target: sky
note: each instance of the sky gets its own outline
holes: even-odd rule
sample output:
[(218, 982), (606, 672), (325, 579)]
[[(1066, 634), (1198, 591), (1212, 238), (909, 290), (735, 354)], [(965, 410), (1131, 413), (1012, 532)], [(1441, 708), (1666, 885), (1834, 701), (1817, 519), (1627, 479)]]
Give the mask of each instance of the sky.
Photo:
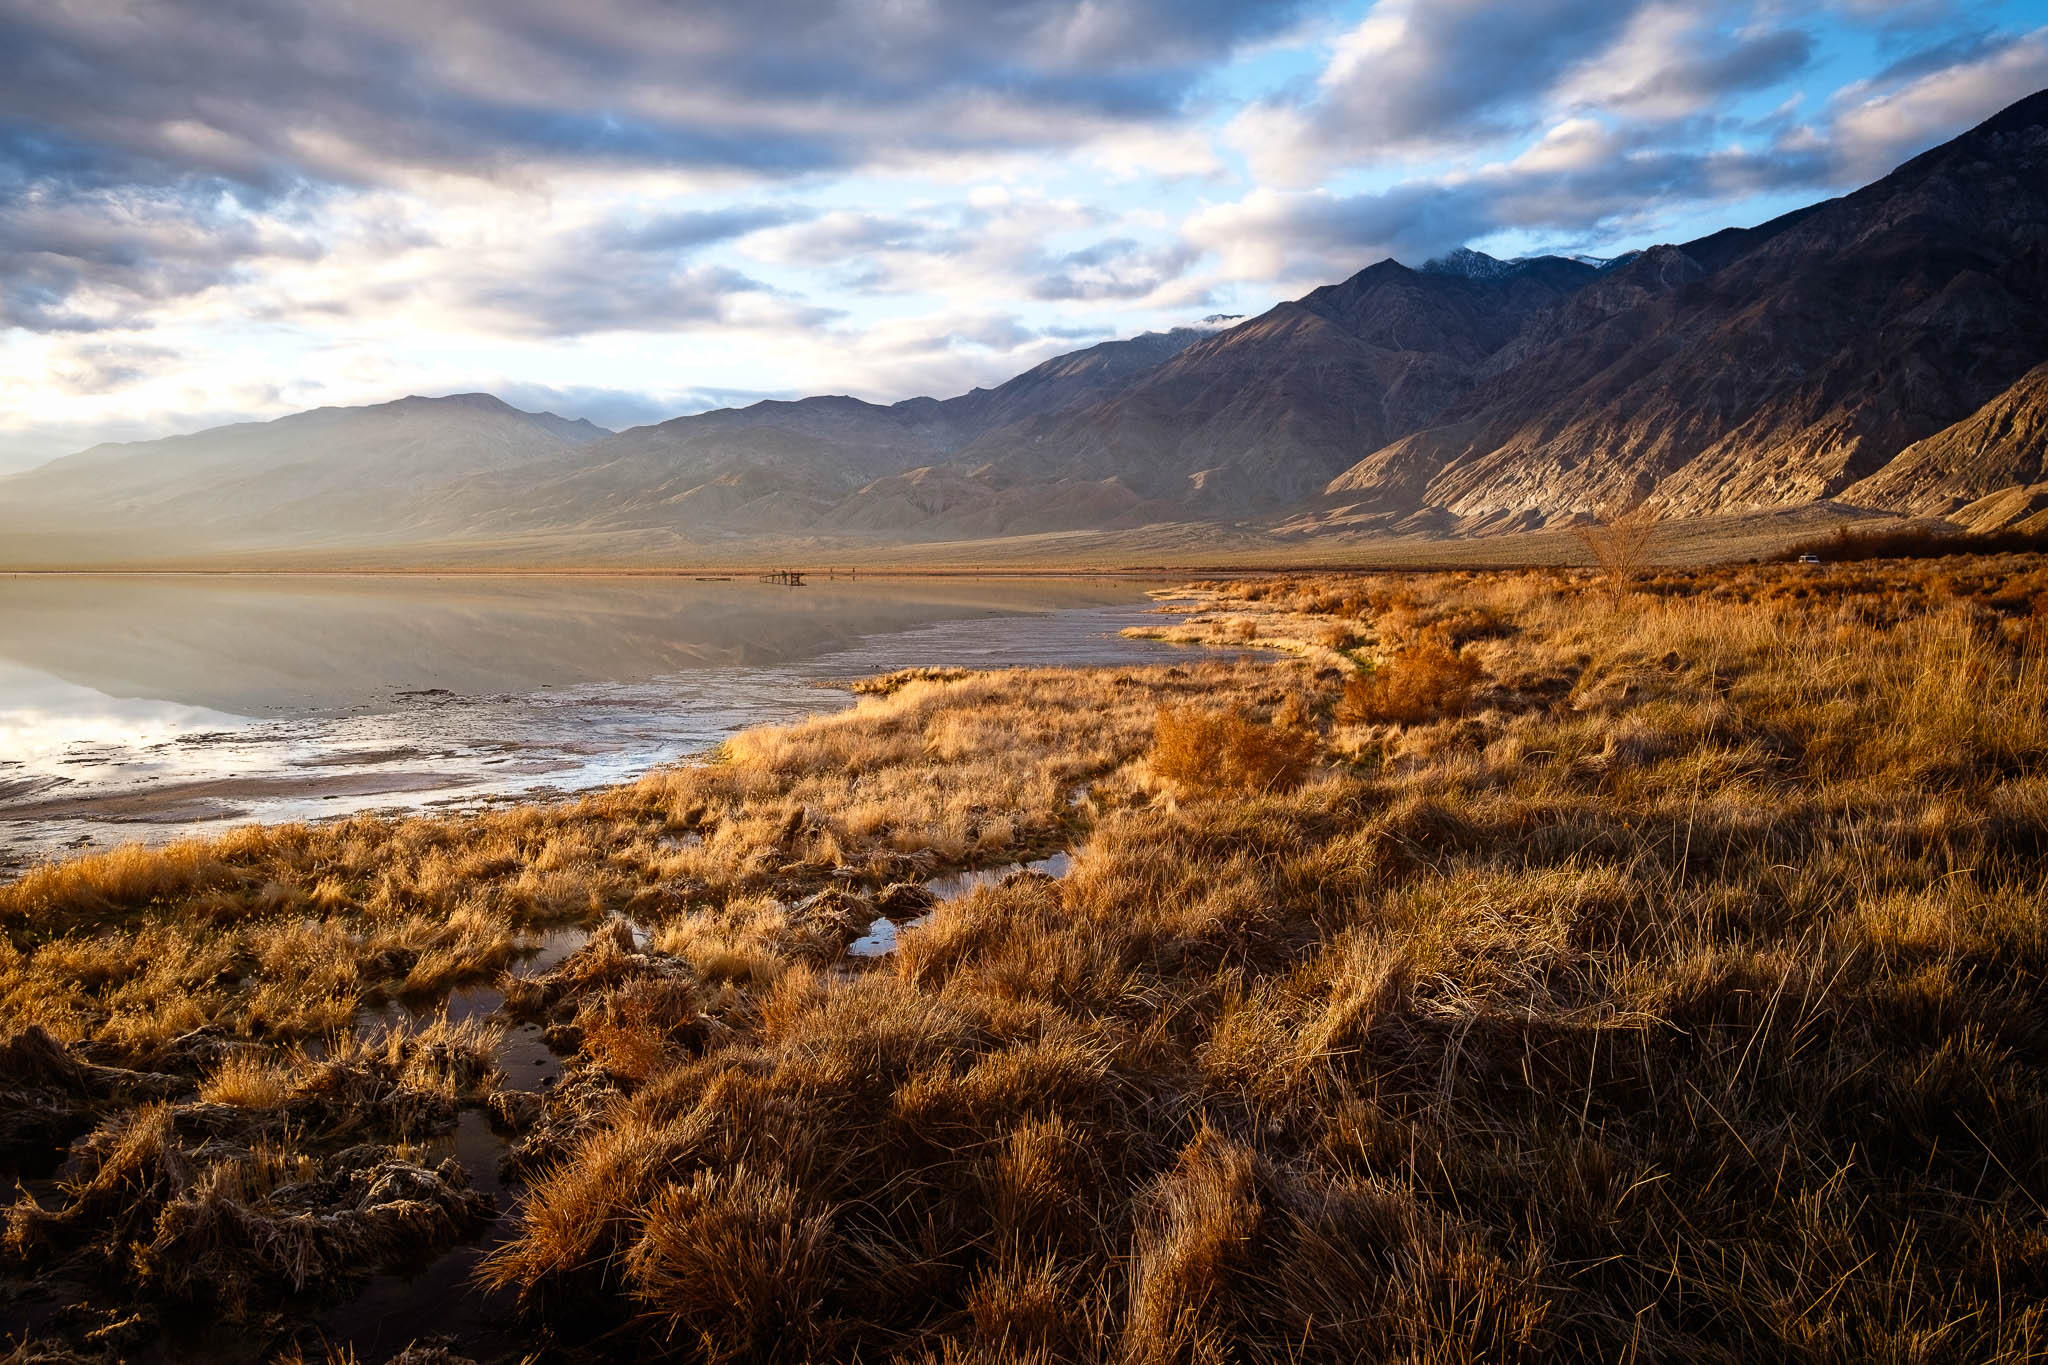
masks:
[(1505, 257), (1551, 251), (1603, 256), (1762, 220), (1871, 180), (2048, 83), (2048, 0), (1689, 0), (1265, 0), (577, 0), (0, 0), (0, 473), (110, 440), (143, 439), (318, 407), (475, 390), (617, 428), (761, 398), (844, 392), (877, 402), (960, 393), (1099, 340), (1264, 309), (1390, 256), (1412, 265), (1464, 244)]

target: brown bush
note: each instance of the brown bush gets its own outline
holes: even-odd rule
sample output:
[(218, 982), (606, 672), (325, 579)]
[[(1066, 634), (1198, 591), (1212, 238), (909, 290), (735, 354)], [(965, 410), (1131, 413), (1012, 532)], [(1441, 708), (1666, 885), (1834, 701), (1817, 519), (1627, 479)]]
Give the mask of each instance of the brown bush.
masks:
[(1219, 712), (1194, 706), (1159, 708), (1151, 753), (1152, 768), (1160, 775), (1186, 790), (1206, 792), (1275, 792), (1292, 790), (1304, 781), (1315, 752), (1315, 737), (1305, 730), (1255, 721), (1240, 708)]
[(1592, 555), (1603, 575), (1605, 589), (1611, 601), (1618, 603), (1632, 590), (1636, 581), (1646, 569), (1651, 546), (1658, 530), (1661, 513), (1656, 504), (1646, 501), (1626, 507), (1609, 507), (1597, 511), (1593, 523), (1573, 527), (1574, 534)]
[(1339, 711), (1339, 718), (1350, 723), (1416, 723), (1465, 714), (1482, 673), (1478, 665), (1455, 651), (1443, 638), (1432, 636), (1371, 671), (1348, 679)]

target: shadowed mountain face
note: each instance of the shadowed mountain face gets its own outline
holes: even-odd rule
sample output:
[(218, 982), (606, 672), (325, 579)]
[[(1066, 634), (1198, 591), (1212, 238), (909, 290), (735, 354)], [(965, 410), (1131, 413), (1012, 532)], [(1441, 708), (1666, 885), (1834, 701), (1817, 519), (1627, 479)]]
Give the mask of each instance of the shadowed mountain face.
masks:
[(2048, 355), (2048, 93), (2036, 96), (1864, 190), (1749, 231), (1643, 253), (1534, 326), (1508, 351), (1509, 362), (1434, 423), (1374, 452), (1330, 484), (1330, 497), (1352, 521), (1434, 507), (1466, 520), (1531, 514), (1546, 517), (1651, 495), (1685, 515), (1826, 499), (1878, 471), (1907, 447), (1971, 415)]
[(1505, 262), (1464, 250), (1414, 270), (1389, 260), (1247, 321), (1108, 342), (1049, 361), (996, 388), (884, 406), (833, 396), (698, 414), (615, 434), (475, 395), (316, 412), (152, 443), (98, 448), (0, 483), (0, 527), (179, 528), (189, 540), (230, 547), (369, 544), (634, 545), (636, 554), (722, 546), (937, 541), (1197, 523), (1254, 534), (1340, 531), (1475, 532), (1553, 526), (1605, 505), (1652, 497), (1689, 516), (1826, 501), (1911, 513), (1946, 512), (2044, 482), (2044, 362), (2048, 362), (2048, 91), (1857, 192), (1765, 223), (1598, 264), (1552, 257)]
[(1919, 514), (1944, 514), (1997, 489), (2048, 483), (2048, 361), (2027, 372), (2006, 391), (1963, 420), (1906, 448), (1874, 475), (1848, 488), (1842, 499)]
[(994, 492), (1092, 482), (1125, 490), (1133, 505), (1229, 520), (1269, 513), (1301, 503), (1365, 451), (1434, 417), (1469, 390), (1485, 360), (1539, 312), (1560, 302), (1597, 273), (1590, 265), (1544, 257), (1488, 276), (1412, 271), (1390, 260), (1188, 347), (1101, 402), (993, 431), (962, 451), (955, 463)]

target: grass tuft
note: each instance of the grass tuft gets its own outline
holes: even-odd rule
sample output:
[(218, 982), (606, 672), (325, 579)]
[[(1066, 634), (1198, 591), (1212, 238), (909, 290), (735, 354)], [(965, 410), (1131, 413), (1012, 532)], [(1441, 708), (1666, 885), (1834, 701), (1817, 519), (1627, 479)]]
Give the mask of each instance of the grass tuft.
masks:
[(1291, 791), (1305, 780), (1315, 753), (1315, 736), (1301, 729), (1255, 721), (1240, 708), (1217, 712), (1193, 706), (1159, 708), (1155, 722), (1150, 761), (1154, 771), (1185, 792), (1242, 795)]
[(1442, 634), (1432, 634), (1371, 670), (1348, 678), (1337, 714), (1340, 720), (1355, 724), (1415, 724), (1465, 715), (1484, 672), (1476, 662), (1456, 651)]

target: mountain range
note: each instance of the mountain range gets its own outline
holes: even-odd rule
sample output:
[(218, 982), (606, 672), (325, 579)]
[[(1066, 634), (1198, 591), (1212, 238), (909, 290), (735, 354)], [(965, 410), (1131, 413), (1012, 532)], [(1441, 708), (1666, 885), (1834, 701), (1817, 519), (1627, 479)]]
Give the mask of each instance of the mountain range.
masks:
[(2041, 92), (1864, 188), (1758, 225), (1602, 261), (1549, 255), (1505, 262), (1465, 249), (1412, 268), (1389, 259), (1261, 314), (1102, 343), (1046, 362), (993, 389), (879, 405), (840, 395), (699, 413), (617, 433), (473, 394), (320, 410), (150, 442), (104, 445), (0, 481), (0, 531), (179, 537), (183, 546), (231, 549), (539, 543), (631, 546), (634, 555), (778, 543), (855, 546), (1194, 524), (1264, 538), (1477, 534), (1567, 525), (1597, 509), (1653, 499), (1672, 516), (1713, 516), (1815, 504), (1996, 526), (2048, 510), (2048, 95)]

